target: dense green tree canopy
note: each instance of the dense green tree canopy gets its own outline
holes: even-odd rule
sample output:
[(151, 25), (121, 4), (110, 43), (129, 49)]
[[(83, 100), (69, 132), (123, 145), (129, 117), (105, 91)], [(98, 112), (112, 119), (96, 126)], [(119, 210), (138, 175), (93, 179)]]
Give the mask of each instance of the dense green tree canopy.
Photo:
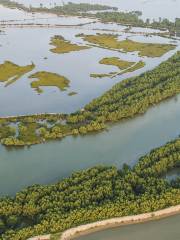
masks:
[(15, 198), (0, 198), (0, 239), (5, 240), (24, 240), (31, 236), (39, 234), (61, 232), (71, 227), (81, 224), (108, 218), (135, 214), (157, 210), (173, 205), (180, 204), (180, 179), (173, 180), (172, 183), (163, 177), (172, 169), (180, 166), (180, 140), (179, 138), (159, 148), (153, 150), (148, 154), (140, 158), (136, 165), (132, 168), (126, 165), (119, 170), (115, 167), (98, 166), (93, 168), (73, 173), (71, 177), (64, 179), (53, 185), (35, 185), (27, 188), (16, 194)]

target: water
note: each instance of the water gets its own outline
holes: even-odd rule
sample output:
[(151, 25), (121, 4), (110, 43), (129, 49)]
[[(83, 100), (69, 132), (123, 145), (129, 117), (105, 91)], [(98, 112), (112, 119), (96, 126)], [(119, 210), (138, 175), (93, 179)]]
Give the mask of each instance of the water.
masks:
[(131, 120), (122, 122), (109, 128), (109, 132), (103, 132), (93, 135), (89, 135), (82, 137), (68, 137), (61, 141), (50, 142), (45, 144), (36, 145), (29, 148), (19, 149), (7, 149), (1, 146), (0, 149), (0, 195), (4, 195), (8, 194), (12, 195), (26, 186), (36, 183), (51, 183), (68, 176), (74, 171), (75, 171), (101, 164), (110, 165), (121, 167), (123, 163), (134, 165), (140, 156), (148, 152), (153, 148), (160, 146), (178, 136), (180, 132), (180, 127), (179, 123), (180, 119), (180, 96), (179, 96), (150, 109), (146, 114), (135, 118)]
[(130, 225), (121, 227), (113, 228), (106, 230), (101, 231), (84, 236), (75, 239), (78, 240), (130, 240), (145, 240), (143, 239), (150, 240), (154, 239), (157, 240), (179, 240), (180, 229), (179, 228), (180, 219), (180, 215), (175, 215), (177, 216), (173, 216), (166, 218), (145, 223)]
[[(175, 53), (177, 49), (166, 54), (159, 58), (138, 57), (138, 53), (121, 53), (114, 51), (98, 48), (92, 48), (80, 51), (63, 54), (55, 54), (49, 51), (52, 47), (49, 40), (55, 35), (62, 35), (66, 39), (74, 43), (83, 44), (87, 44), (80, 38), (75, 36), (80, 33), (89, 34), (104, 33), (104, 31), (88, 29), (84, 28), (5, 28), (5, 34), (0, 35), (0, 49), (1, 53), (0, 60), (0, 64), (8, 60), (20, 65), (27, 65), (33, 62), (36, 66), (34, 70), (27, 74), (11, 85), (4, 87), (4, 83), (0, 83), (0, 116), (5, 116), (37, 113), (44, 112), (60, 112), (69, 113), (81, 108), (93, 99), (99, 96), (112, 87), (116, 83), (128, 77), (134, 76), (153, 68), (163, 61), (167, 59)], [(30, 83), (34, 80), (27, 78), (32, 74), (39, 71), (47, 71), (57, 73), (64, 76), (70, 80), (70, 86), (67, 91), (62, 92), (58, 88), (52, 87), (43, 87), (43, 93), (39, 95), (33, 88), (32, 90)], [(127, 73), (112, 79), (107, 78), (99, 79), (90, 78), (90, 73), (106, 73), (118, 71), (117, 67), (98, 64), (103, 57), (118, 57), (125, 60), (137, 62), (142, 60), (146, 63), (145, 67), (132, 73)], [(121, 33), (119, 39), (123, 40), (127, 38), (143, 42), (166, 43), (171, 43), (170, 39), (159, 37), (147, 37), (137, 34)], [(74, 91), (78, 94), (70, 97), (68, 93)]]
[(166, 176), (167, 179), (170, 180), (174, 180), (178, 177), (180, 177), (180, 168), (175, 168), (177, 169), (174, 169), (168, 172), (168, 174)]

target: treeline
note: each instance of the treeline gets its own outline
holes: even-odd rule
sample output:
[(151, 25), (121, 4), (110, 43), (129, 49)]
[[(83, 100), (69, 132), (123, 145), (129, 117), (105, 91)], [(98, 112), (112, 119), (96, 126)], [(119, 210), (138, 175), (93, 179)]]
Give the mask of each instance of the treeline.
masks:
[(81, 3), (76, 3), (68, 2), (68, 3), (61, 6), (56, 6), (52, 8), (46, 8), (42, 6), (39, 8), (30, 7), (32, 11), (42, 12), (43, 11), (51, 13), (54, 13), (58, 15), (67, 14), (67, 15), (70, 14), (74, 15), (75, 14), (85, 13), (89, 11), (96, 11), (113, 10), (117, 10), (117, 8), (112, 7), (104, 5), (97, 4)]
[(0, 4), (5, 7), (13, 9), (15, 8), (25, 11), (29, 11), (29, 9), (25, 6), (24, 5), (14, 1), (6, 0), (0, 0)]
[[(7, 0), (0, 0), (0, 4), (6, 7), (11, 8), (17, 8), (24, 11), (29, 12), (37, 12), (52, 13), (58, 15), (73, 15), (85, 17), (97, 18), (104, 22), (113, 22), (125, 25), (137, 27), (144, 27), (157, 29), (168, 30), (170, 34), (174, 35), (176, 34), (180, 34), (180, 18), (176, 18), (174, 22), (169, 20), (166, 18), (159, 18), (159, 21), (155, 20), (151, 21), (150, 19), (143, 20), (139, 17), (143, 14), (139, 11), (123, 12), (118, 12), (118, 8), (105, 5), (97, 4), (79, 3), (75, 3), (69, 2), (61, 6), (54, 6), (50, 8), (44, 7), (42, 2), (39, 7), (32, 7), (31, 5), (28, 7), (15, 1)], [(100, 11), (96, 13), (90, 13), (90, 11)], [(106, 11), (107, 10), (113, 10), (111, 11)]]
[(54, 5), (54, 7), (48, 8), (43, 6), (43, 3), (41, 3), (39, 7), (32, 7), (31, 5), (28, 7), (15, 1), (7, 0), (0, 0), (0, 4), (4, 6), (4, 7), (13, 8), (11, 9), (15, 8), (28, 12), (38, 12), (53, 13), (59, 15), (73, 15), (83, 13), (85, 13), (89, 11), (96, 11), (113, 10), (117, 10), (117, 8), (116, 7), (112, 7), (105, 5), (98, 4), (80, 3), (76, 3), (68, 2), (68, 3), (61, 6), (58, 6)]
[(142, 74), (139, 76), (127, 79), (115, 85), (112, 89), (108, 91), (100, 97), (92, 101), (79, 111), (68, 115), (62, 114), (43, 114), (30, 116), (7, 118), (0, 118), (0, 137), (1, 143), (7, 146), (19, 146), (30, 145), (44, 142), (45, 141), (53, 139), (61, 139), (66, 136), (71, 135), (84, 135), (92, 132), (96, 132), (105, 129), (107, 123), (119, 121), (123, 119), (132, 118), (136, 115), (145, 113), (149, 107), (158, 103), (170, 97), (174, 96), (180, 92), (180, 52), (177, 52), (173, 57), (162, 63), (153, 70)]
[(173, 96), (180, 92), (180, 52), (178, 52), (168, 60), (162, 63), (157, 67), (155, 69), (148, 72), (144, 73), (139, 76), (127, 79), (117, 84), (110, 90), (100, 97), (87, 104), (83, 110), (79, 112), (67, 116), (67, 124), (79, 124), (84, 125), (93, 121), (102, 123), (113, 122), (118, 121), (125, 118), (131, 118), (138, 114), (143, 114), (151, 106), (163, 100)]
[(138, 17), (142, 15), (142, 12), (141, 14), (137, 12), (131, 11), (133, 12), (99, 12), (94, 15), (101, 20), (101, 21), (106, 23), (107, 22), (114, 22), (124, 24), (132, 25), (143, 26), (144, 23), (142, 19), (141, 19)]
[(140, 158), (137, 164), (132, 168), (125, 164), (119, 171), (116, 167), (99, 166), (86, 170), (73, 173), (72, 176), (52, 185), (35, 185), (27, 188), (18, 193), (12, 198), (8, 197), (0, 199), (0, 239), (5, 240), (24, 240), (31, 236), (48, 233), (62, 232), (66, 229), (82, 224), (113, 217), (117, 217), (131, 215), (159, 210), (170, 206), (180, 204), (180, 179), (173, 180), (172, 182), (166, 180), (165, 175), (172, 169), (180, 166), (180, 137), (162, 147), (155, 149), (145, 156)]
[(108, 22), (113, 22), (125, 25), (136, 27), (144, 27), (156, 29), (168, 30), (172, 35), (180, 33), (180, 18), (176, 18), (174, 22), (169, 20), (166, 18), (159, 18), (159, 20), (155, 20), (151, 21), (150, 19), (146, 19), (145, 21), (139, 17), (141, 15), (136, 12), (127, 12), (129, 13), (121, 12), (99, 12), (93, 15), (95, 17), (99, 19), (103, 22), (107, 23)]

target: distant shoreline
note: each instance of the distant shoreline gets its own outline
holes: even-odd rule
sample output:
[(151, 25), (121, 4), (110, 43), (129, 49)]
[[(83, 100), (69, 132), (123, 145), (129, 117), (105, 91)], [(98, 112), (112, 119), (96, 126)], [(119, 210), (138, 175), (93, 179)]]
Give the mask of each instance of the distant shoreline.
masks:
[[(153, 212), (129, 216), (113, 218), (105, 220), (95, 222), (83, 225), (78, 226), (73, 228), (71, 228), (63, 232), (61, 236), (60, 235), (59, 240), (71, 240), (80, 236), (86, 235), (95, 232), (115, 227), (140, 223), (146, 222), (170, 216), (175, 215), (180, 213), (180, 205), (176, 205), (171, 207), (160, 210)], [(29, 240), (50, 240), (50, 233), (49, 235), (39, 236), (34, 237), (32, 238), (27, 239)]]

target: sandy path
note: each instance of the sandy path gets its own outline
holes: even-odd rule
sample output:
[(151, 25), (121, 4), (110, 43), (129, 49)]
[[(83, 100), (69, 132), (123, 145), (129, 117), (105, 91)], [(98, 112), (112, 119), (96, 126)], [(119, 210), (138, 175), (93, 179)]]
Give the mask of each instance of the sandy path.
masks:
[[(84, 225), (80, 225), (80, 226), (69, 229), (63, 232), (59, 240), (69, 240), (76, 236), (83, 235), (87, 233), (109, 228), (116, 226), (126, 225), (130, 224), (143, 222), (155, 219), (169, 216), (180, 213), (180, 204), (176, 206), (170, 207), (165, 209), (154, 212), (147, 213), (136, 215), (122, 217), (109, 219), (107, 220), (99, 221), (92, 223)], [(50, 235), (45, 235), (43, 236), (38, 236), (33, 238), (27, 239), (30, 240), (50, 240)]]

